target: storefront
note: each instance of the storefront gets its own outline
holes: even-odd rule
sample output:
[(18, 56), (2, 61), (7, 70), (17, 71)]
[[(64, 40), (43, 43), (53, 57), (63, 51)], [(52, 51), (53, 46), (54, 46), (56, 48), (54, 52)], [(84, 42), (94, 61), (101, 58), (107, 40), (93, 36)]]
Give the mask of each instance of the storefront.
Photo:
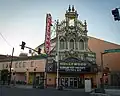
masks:
[[(42, 78), (40, 77), (44, 78), (45, 69), (46, 61), (46, 57), (44, 56), (29, 56), (31, 57), (26, 57), (22, 58), (20, 57), (16, 59), (13, 59), (11, 71), (12, 76), (13, 78), (13, 73), (15, 73), (15, 77), (16, 77), (15, 79), (16, 83), (19, 82), (17, 83), (23, 82), (26, 84), (26, 83), (29, 84), (33, 84), (34, 77), (35, 78)], [(8, 70), (9, 72), (10, 68), (10, 60), (1, 60), (0, 63), (0, 70)], [(20, 83), (22, 84), (24, 83)]]
[[(96, 81), (97, 69), (97, 65), (87, 61), (83, 61), (76, 58), (71, 57), (69, 58), (68, 58), (64, 60), (60, 60), (59, 63), (59, 85), (61, 85), (67, 88), (84, 88), (84, 82), (86, 78), (87, 78), (91, 79), (92, 87), (96, 87), (95, 86), (97, 82)], [(52, 81), (51, 81), (53, 85), (56, 85), (56, 71), (55, 66), (54, 68), (52, 65), (51, 70), (52, 71), (47, 73), (51, 75), (48, 76), (48, 78), (53, 78), (48, 80), (54, 80)], [(52, 70), (52, 68), (53, 68), (55, 69)], [(57, 63), (53, 64), (56, 65), (56, 64)], [(49, 82), (48, 86), (50, 84)]]

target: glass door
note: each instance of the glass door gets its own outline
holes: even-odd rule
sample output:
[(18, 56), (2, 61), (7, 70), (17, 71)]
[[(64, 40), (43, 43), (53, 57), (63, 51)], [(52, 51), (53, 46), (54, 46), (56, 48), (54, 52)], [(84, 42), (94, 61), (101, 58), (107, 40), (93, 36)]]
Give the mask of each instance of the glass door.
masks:
[(65, 86), (65, 78), (61, 78), (60, 81), (61, 81), (61, 85), (64, 86)]
[(67, 88), (69, 85), (69, 79), (67, 78), (65, 78), (65, 87)]
[(70, 88), (73, 88), (74, 86), (74, 78), (70, 78)]
[(78, 80), (75, 76), (74, 81), (74, 88), (78, 88)]

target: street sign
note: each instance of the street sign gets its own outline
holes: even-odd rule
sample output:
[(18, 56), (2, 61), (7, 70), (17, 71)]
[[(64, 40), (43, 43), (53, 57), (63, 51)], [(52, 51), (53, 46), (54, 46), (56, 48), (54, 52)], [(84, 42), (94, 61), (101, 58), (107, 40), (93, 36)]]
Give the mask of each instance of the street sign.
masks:
[(107, 49), (109, 50), (104, 50), (104, 53), (111, 53), (120, 52), (120, 49)]

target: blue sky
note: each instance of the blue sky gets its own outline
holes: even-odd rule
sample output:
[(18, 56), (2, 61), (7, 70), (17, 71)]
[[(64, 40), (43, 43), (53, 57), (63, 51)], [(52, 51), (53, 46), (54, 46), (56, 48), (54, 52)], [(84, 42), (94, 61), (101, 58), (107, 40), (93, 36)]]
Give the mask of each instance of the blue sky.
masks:
[[(111, 10), (116, 7), (120, 7), (120, 0), (0, 0), (0, 32), (6, 39), (10, 44), (11, 45), (15, 47), (15, 51), (14, 55), (19, 55), (20, 52), (28, 52), (28, 48), (23, 51), (21, 50), (19, 45), (20, 45), (22, 41), (25, 41), (27, 46), (34, 48), (44, 42), (45, 36), (45, 25), (46, 13), (51, 13), (52, 15), (53, 20), (60, 19), (60, 20), (64, 19), (64, 15), (67, 9), (68, 9), (68, 5), (74, 5), (77, 10), (79, 15), (79, 19), (82, 21), (87, 20), (88, 26), (88, 35), (92, 36), (112, 42), (119, 44), (120, 44), (120, 22), (115, 22), (111, 14)], [(0, 35), (0, 45), (1, 43), (0, 50), (0, 54), (7, 54), (11, 55), (12, 47), (7, 44), (2, 38)]]

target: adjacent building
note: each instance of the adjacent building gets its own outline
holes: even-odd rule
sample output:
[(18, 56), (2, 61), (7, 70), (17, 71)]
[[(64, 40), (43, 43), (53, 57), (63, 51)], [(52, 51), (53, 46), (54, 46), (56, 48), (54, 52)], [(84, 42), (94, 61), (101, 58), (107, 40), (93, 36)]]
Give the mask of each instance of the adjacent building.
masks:
[[(12, 77), (14, 72), (16, 76), (16, 81), (23, 81), (28, 83), (26, 84), (32, 84), (33, 82), (34, 77), (34, 73), (37, 73), (35, 74), (37, 78), (38, 76), (39, 78), (42, 77), (44, 78), (45, 67), (46, 61), (46, 56), (44, 55), (40, 56), (42, 55), (38, 56), (34, 56), (24, 57), (13, 58), (12, 66), (11, 71), (12, 69)], [(1, 60), (0, 63), (0, 70), (8, 69), (9, 72), (10, 69), (11, 59), (7, 59), (7, 57), (5, 60)]]

